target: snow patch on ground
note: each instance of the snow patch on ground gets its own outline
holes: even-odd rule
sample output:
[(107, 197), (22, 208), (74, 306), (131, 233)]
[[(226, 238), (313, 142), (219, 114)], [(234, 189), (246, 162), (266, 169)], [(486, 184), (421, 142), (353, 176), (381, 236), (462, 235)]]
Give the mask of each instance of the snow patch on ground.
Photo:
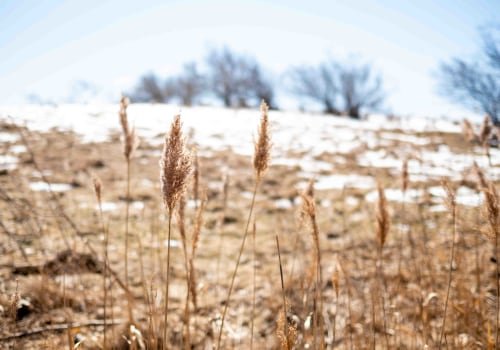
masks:
[(33, 191), (50, 192), (48, 191), (55, 192), (64, 192), (72, 189), (73, 187), (72, 186), (68, 184), (58, 183), (49, 183), (41, 181), (37, 182), (32, 182), (29, 184), (29, 188)]
[(7, 155), (0, 155), (0, 170), (12, 170), (16, 168), (18, 163), (18, 158), (13, 156)]
[[(373, 177), (356, 175), (354, 174), (337, 174), (335, 175), (331, 175), (319, 176), (315, 177), (315, 181), (314, 188), (318, 190), (323, 190), (334, 189), (341, 190), (344, 188), (369, 189), (375, 187), (375, 181)], [(300, 183), (296, 186), (300, 189), (305, 189), (309, 183), (305, 181)]]

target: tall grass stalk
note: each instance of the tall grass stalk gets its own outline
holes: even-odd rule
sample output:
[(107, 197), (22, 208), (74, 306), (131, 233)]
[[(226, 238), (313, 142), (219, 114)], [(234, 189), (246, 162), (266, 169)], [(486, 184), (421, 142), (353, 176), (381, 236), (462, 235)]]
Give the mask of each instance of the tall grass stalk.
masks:
[(252, 256), (253, 266), (252, 271), (253, 269), (252, 280), (252, 303), (251, 320), (250, 343), (250, 350), (253, 350), (254, 327), (255, 310), (256, 300), (256, 223), (254, 219), (253, 223), (252, 234)]
[[(226, 172), (223, 177), (222, 194), (223, 195), (222, 202), (222, 208), (221, 212), (217, 221), (217, 225), (216, 225), (218, 233), (219, 238), (217, 255), (216, 274), (216, 285), (220, 286), (219, 282), (220, 276), (220, 264), (222, 252), (222, 246), (224, 223), (227, 207), (229, 184), (229, 176)], [(219, 292), (217, 292), (217, 298), (219, 296)], [(217, 291), (221, 289), (217, 288)]]
[(448, 277), (447, 289), (444, 310), (443, 319), (438, 347), (441, 350), (445, 329), (447, 316), (447, 312), (449, 301), (450, 292), (452, 283), (453, 273), (453, 265), (455, 257), (455, 249), (456, 227), (457, 224), (456, 219), (457, 209), (455, 197), (455, 193), (445, 180), (442, 185), (446, 193), (446, 204), (451, 215), (453, 228), (452, 231), (452, 240), (449, 266)]
[(63, 307), (65, 311), (67, 320), (67, 327), (66, 331), (67, 341), (67, 345), (69, 350), (73, 350), (73, 339), (71, 331), (72, 327), (72, 322), (71, 311), (67, 310), (66, 288), (66, 272), (64, 272), (62, 277), (63, 289), (62, 294), (63, 292)]
[(189, 258), (187, 248), (187, 239), (185, 223), (185, 212), (186, 200), (185, 196), (182, 196), (179, 201), (179, 205), (177, 207), (177, 218), (181, 240), (184, 258), (184, 264), (186, 276), (186, 286), (187, 290), (185, 304), (185, 318), (186, 322), (185, 341), (185, 349), (187, 350), (190, 345), (190, 330), (189, 326), (190, 322), (190, 310), (189, 306), (190, 298), (190, 290), (191, 292), (190, 283)]
[(192, 168), (191, 161), (191, 157), (185, 146), (185, 137), (183, 136), (180, 115), (176, 115), (171, 125), (170, 131), (165, 140), (161, 159), (159, 163), (160, 167), (160, 180), (163, 202), (168, 213), (167, 253), (165, 289), (163, 339), (164, 343), (164, 350), (168, 347), (168, 313), (169, 295), (170, 256), (171, 242), (172, 218), (175, 207), (185, 191), (187, 186), (189, 176)]
[(190, 330), (190, 308), (189, 304), (190, 298), (194, 308), (195, 312), (198, 310), (197, 283), (195, 265), (194, 263), (199, 240), (202, 226), (203, 224), (203, 215), (206, 203), (206, 191), (203, 191), (201, 202), (197, 209), (196, 219), (194, 229), (191, 238), (191, 253), (188, 264), (189, 268), (188, 275), (188, 290), (186, 302), (186, 310), (187, 338), (185, 344), (186, 349), (191, 349)]
[(484, 150), (485, 156), (487, 157), (489, 166), (491, 167), (492, 165), (490, 151), (489, 141), (492, 130), (492, 127), (490, 123), (490, 117), (489, 115), (485, 115), (479, 134), (479, 139)]
[(320, 348), (324, 350), (324, 326), (323, 313), (322, 288), (323, 284), (322, 271), (321, 253), (319, 235), (319, 230), (316, 215), (316, 208), (314, 198), (314, 179), (311, 179), (307, 187), (301, 195), (302, 201), (302, 211), (301, 215), (308, 218), (311, 226), (311, 236), (313, 240), (314, 246), (315, 283), (315, 294), (314, 301), (315, 309), (313, 322), (314, 326), (313, 335), (313, 347), (315, 347), (318, 333), (320, 334)]
[(108, 232), (105, 228), (104, 223), (102, 205), (102, 183), (99, 177), (95, 175), (92, 177), (94, 190), (96, 196), (99, 212), (99, 216), (101, 227), (102, 233), (104, 236), (104, 245), (103, 249), (104, 261), (103, 284), (103, 291), (104, 295), (103, 306), (103, 349), (106, 350), (107, 348), (107, 333), (106, 335), (107, 327), (107, 292), (108, 260), (108, 247), (109, 237)]
[(389, 342), (387, 330), (387, 321), (385, 305), (386, 295), (387, 291), (384, 271), (383, 262), (383, 249), (386, 241), (390, 226), (390, 218), (387, 206), (387, 202), (383, 187), (379, 183), (378, 188), (378, 199), (376, 209), (376, 235), (378, 242), (378, 257), (376, 265), (377, 274), (379, 275), (381, 300), (383, 323), (383, 328), (386, 345), (389, 349)]
[(494, 277), (496, 293), (495, 298), (496, 305), (495, 314), (496, 323), (495, 332), (495, 348), (498, 348), (499, 344), (499, 330), (500, 322), (499, 324), (500, 301), (500, 281), (499, 277), (500, 271), (498, 240), (500, 233), (500, 200), (498, 192), (495, 185), (492, 181), (488, 180), (480, 168), (474, 162), (474, 169), (478, 178), (478, 185), (482, 190), (485, 197), (485, 214), (490, 229), (489, 236), (493, 241), (493, 254), (495, 262), (495, 272)]
[(255, 203), (256, 194), (263, 176), (269, 165), (270, 153), (271, 146), (268, 116), (268, 105), (262, 100), (261, 107), (261, 120), (258, 132), (258, 139), (254, 145), (254, 156), (253, 160), (254, 170), (254, 187), (248, 216), (242, 240), (238, 254), (236, 264), (232, 275), (230, 284), (226, 298), (221, 320), (216, 349), (220, 349), (221, 340), (223, 328), (227, 311), (234, 285), (234, 283), (241, 259), (247, 237)]
[[(121, 96), (119, 115), (123, 133), (124, 141), (124, 154), (126, 161), (126, 172), (127, 176), (126, 195), (125, 224), (125, 250), (124, 254), (125, 276), (125, 285), (128, 291), (129, 289), (128, 251), (129, 247), (129, 220), (130, 202), (131, 198), (130, 193), (130, 184), (131, 158), (133, 153), (138, 146), (138, 139), (135, 133), (135, 128), (130, 129), (127, 113), (127, 108), (130, 103), (129, 99), (123, 95)], [(127, 302), (128, 318), (131, 324), (133, 320), (132, 305), (132, 297), (130, 293), (127, 293)]]
[(289, 340), (288, 333), (288, 328), (287, 309), (285, 289), (284, 284), (283, 269), (282, 265), (280, 248), (278, 234), (274, 237), (276, 238), (276, 242), (279, 261), (280, 276), (282, 296), (283, 300), (283, 310), (284, 316), (283, 333), (284, 335), (283, 340), (285, 344), (287, 350), (291, 350), (292, 345)]
[(337, 315), (339, 311), (339, 297), (340, 285), (339, 271), (338, 266), (335, 266), (335, 267), (332, 278), (332, 284), (334, 288), (335, 294), (335, 312), (333, 320), (333, 339), (332, 343), (335, 344), (336, 336), (336, 325)]

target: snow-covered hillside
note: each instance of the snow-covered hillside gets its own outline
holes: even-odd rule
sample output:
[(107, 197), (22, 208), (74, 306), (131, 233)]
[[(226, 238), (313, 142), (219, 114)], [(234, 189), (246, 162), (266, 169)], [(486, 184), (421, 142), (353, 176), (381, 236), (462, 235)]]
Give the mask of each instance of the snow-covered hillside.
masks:
[[(364, 120), (353, 120), (348, 118), (292, 112), (270, 111), (269, 115), (272, 126), (272, 164), (298, 167), (304, 177), (316, 176), (318, 189), (341, 188), (345, 186), (371, 188), (375, 186), (375, 179), (365, 176), (361, 178), (354, 174), (336, 174), (335, 166), (354, 160), (360, 167), (387, 168), (394, 174), (399, 174), (403, 158), (409, 157), (409, 172), (411, 181), (422, 181), (444, 177), (459, 180), (472, 163), (472, 156), (452, 152), (442, 139), (443, 133), (461, 133), (461, 124), (452, 121), (416, 118), (406, 119), (396, 119), (378, 115), (371, 116)], [(241, 110), (207, 107), (182, 107), (171, 105), (132, 104), (128, 109), (129, 119), (142, 140), (151, 144), (160, 144), (175, 114), (181, 113), (186, 133), (190, 135), (191, 141), (197, 143), (202, 154), (209, 157), (211, 152), (230, 149), (237, 154), (248, 155), (253, 154), (253, 143), (260, 117), (259, 110)], [(73, 131), (81, 136), (82, 142), (97, 142), (107, 140), (111, 133), (120, 131), (118, 116), (118, 105), (63, 105), (59, 106), (0, 106), (0, 120), (24, 125), (33, 130), (44, 131), (54, 128)], [(16, 154), (22, 151), (21, 145), (13, 145), (5, 149), (0, 159), (3, 168), (16, 167)], [(480, 148), (476, 146), (474, 159), (483, 167), (487, 168), (487, 161)], [(8, 133), (0, 133), (0, 143), (15, 142), (15, 135)], [(500, 165), (500, 152), (496, 148), (492, 152), (493, 165)], [(500, 168), (493, 167), (488, 170), (489, 176), (500, 179)], [(319, 158), (326, 153), (335, 155), (335, 162), (327, 162)]]

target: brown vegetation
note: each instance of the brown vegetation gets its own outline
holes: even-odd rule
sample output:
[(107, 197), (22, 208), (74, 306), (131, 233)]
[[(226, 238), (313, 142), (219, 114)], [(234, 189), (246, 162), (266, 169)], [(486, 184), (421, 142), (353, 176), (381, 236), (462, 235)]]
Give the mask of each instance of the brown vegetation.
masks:
[[(448, 348), (496, 348), (499, 325), (498, 240), (500, 220), (497, 188), (488, 171), (471, 162), (469, 173), (444, 185), (449, 216), (431, 210), (436, 201), (428, 189), (440, 183), (434, 179), (412, 182), (408, 169), (409, 156), (403, 159), (400, 186), (406, 197), (401, 206), (392, 205), (384, 189), (394, 185), (394, 175), (383, 169), (366, 169), (352, 162), (338, 164), (338, 172), (376, 175), (379, 182), (377, 203), (365, 201), (366, 190), (346, 187), (342, 190), (315, 190), (313, 179), (302, 192), (294, 187), (305, 178), (288, 166), (273, 166), (267, 105), (262, 104), (253, 160), (229, 151), (213, 151), (213, 156), (203, 156), (203, 146), (198, 144), (199, 153), (192, 157), (190, 140), (184, 138), (180, 116), (175, 116), (162, 151), (144, 140), (139, 147), (126, 119), (126, 100), (122, 100), (120, 114), (126, 151), (115, 141), (90, 144), (76, 142), (74, 134), (57, 131), (38, 133), (8, 123), (0, 124), (2, 132), (23, 132), (22, 141), (30, 151), (21, 155), (19, 167), (0, 176), (0, 292), (0, 348), (49, 349), (72, 348), (77, 343), (80, 349), (279, 349)], [(43, 173), (42, 181), (75, 183), (69, 192), (34, 192), (26, 184)], [(465, 206), (456, 201), (455, 190), (461, 184), (484, 194), (484, 205)], [(453, 148), (469, 155), (474, 152), (459, 133), (442, 137)], [(276, 207), (273, 200), (290, 197), (291, 208)], [(410, 202), (407, 191), (422, 189), (422, 195)], [(251, 250), (244, 245), (251, 228), (253, 239)], [(324, 154), (320, 160), (334, 162), (336, 154)], [(474, 133), (470, 123), (466, 135), (472, 142)], [(106, 210), (108, 202), (117, 203), (117, 210)], [(158, 156), (161, 152), (160, 178), (158, 182)], [(72, 158), (64, 152), (72, 145)]]

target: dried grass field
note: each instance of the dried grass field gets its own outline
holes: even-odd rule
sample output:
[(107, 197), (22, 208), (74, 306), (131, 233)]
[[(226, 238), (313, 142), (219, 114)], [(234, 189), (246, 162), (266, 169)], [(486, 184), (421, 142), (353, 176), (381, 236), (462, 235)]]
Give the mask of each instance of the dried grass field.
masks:
[(180, 119), (174, 119), (178, 106), (132, 105), (123, 104), (92, 108), (81, 106), (2, 108), (0, 119), (0, 349), (246, 349), (494, 349), (498, 343), (498, 240), (500, 220), (497, 182), (500, 178), (500, 150), (488, 147), (496, 129), (490, 125), (473, 125), (441, 120), (425, 121), (380, 117), (363, 120), (262, 110), (234, 110), (198, 107), (182, 109)]

